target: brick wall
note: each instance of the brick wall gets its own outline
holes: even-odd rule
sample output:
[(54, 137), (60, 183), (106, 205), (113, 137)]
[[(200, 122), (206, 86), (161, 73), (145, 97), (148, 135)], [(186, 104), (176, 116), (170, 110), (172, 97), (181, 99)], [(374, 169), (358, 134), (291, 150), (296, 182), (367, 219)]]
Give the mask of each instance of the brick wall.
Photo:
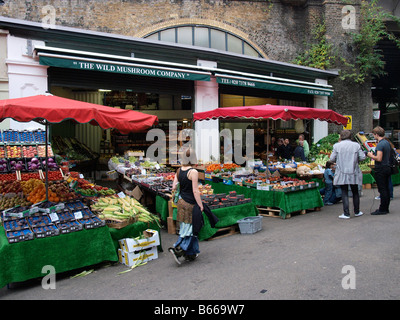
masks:
[[(258, 0), (254, 1), (202, 0), (69, 0), (8, 0), (0, 9), (0, 15), (26, 20), (41, 22), (47, 11), (42, 12), (47, 4), (55, 8), (55, 24), (139, 37), (161, 28), (190, 22), (218, 26), (239, 35), (264, 52), (269, 59), (290, 62), (304, 47), (304, 42), (311, 38), (311, 30), (323, 15), (326, 18), (328, 37), (342, 55), (350, 59), (354, 58), (348, 45), (349, 39), (349, 32), (341, 27), (343, 2), (339, 0), (272, 0), (268, 1)], [(329, 102), (330, 107), (339, 112), (353, 115), (353, 125), (355, 130), (371, 130), (373, 116), (366, 113), (372, 106), (368, 84), (362, 88), (354, 87), (337, 79), (333, 82), (335, 93)], [(361, 0), (351, 0), (351, 2), (358, 4)], [(334, 131), (339, 127), (329, 127)]]

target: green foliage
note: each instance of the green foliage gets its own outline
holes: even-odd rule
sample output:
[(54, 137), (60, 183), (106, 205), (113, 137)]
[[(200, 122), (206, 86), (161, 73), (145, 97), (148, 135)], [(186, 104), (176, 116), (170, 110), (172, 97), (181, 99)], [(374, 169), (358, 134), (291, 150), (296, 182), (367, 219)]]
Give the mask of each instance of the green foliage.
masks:
[(312, 67), (324, 70), (330, 68), (334, 58), (332, 55), (332, 45), (327, 42), (326, 36), (326, 26), (325, 21), (320, 22), (322, 23), (318, 23), (312, 31), (313, 38), (314, 42), (310, 45), (306, 46), (308, 47), (305, 52), (298, 55), (293, 62), (294, 63), (300, 65)]
[(376, 47), (379, 41), (387, 38), (393, 41), (398, 45), (400, 44), (399, 40), (386, 29), (385, 20), (391, 19), (399, 22), (398, 18), (386, 12), (380, 7), (377, 4), (377, 0), (368, 1), (362, 0), (360, 10), (360, 29), (358, 33), (353, 33), (351, 34), (356, 55), (355, 61), (354, 63), (350, 63), (342, 58), (339, 60), (343, 63), (344, 67), (340, 75), (342, 80), (346, 79), (350, 79), (357, 83), (362, 83), (370, 77), (378, 77), (385, 74), (383, 56), (380, 50)]
[(385, 74), (384, 68), (385, 64), (381, 51), (377, 49), (377, 45), (380, 40), (387, 39), (394, 41), (400, 49), (400, 40), (386, 29), (385, 21), (390, 20), (396, 21), (400, 26), (400, 19), (386, 12), (377, 5), (378, 0), (362, 0), (360, 10), (360, 27), (359, 32), (354, 32), (350, 34), (353, 48), (354, 48), (354, 61), (349, 61), (344, 58), (338, 53), (336, 53), (331, 44), (329, 44), (326, 38), (326, 26), (324, 21), (316, 25), (312, 32), (314, 42), (306, 49), (304, 53), (299, 54), (292, 63), (321, 69), (325, 70), (333, 66), (341, 68), (340, 77), (343, 80), (349, 80), (360, 84), (371, 78), (378, 77)]

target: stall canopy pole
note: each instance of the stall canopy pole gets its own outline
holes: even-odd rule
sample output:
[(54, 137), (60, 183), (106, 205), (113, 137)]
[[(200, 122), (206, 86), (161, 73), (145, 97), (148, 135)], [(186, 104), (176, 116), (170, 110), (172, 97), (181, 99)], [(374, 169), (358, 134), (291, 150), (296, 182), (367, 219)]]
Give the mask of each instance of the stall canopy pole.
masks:
[(46, 197), (46, 201), (48, 201), (48, 121), (46, 120), (44, 120), (45, 126), (45, 174), (46, 172), (45, 181)]

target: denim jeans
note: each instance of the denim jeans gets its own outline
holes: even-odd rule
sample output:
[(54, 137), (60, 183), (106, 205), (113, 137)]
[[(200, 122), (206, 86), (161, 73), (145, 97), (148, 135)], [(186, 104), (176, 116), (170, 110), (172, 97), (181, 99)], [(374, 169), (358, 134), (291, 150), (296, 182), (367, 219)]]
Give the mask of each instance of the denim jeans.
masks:
[(380, 202), (379, 211), (382, 212), (389, 212), (390, 198), (390, 192), (389, 187), (391, 172), (391, 170), (389, 166), (382, 166), (380, 167), (375, 167), (375, 178), (378, 189), (380, 196)]
[[(341, 185), (342, 197), (343, 209), (344, 213), (346, 216), (350, 216), (349, 207), (349, 197), (348, 193), (349, 189), (349, 185)], [(353, 198), (353, 202), (354, 212), (356, 214), (359, 212), (360, 202), (359, 192), (357, 183), (356, 185), (350, 185), (351, 190)]]

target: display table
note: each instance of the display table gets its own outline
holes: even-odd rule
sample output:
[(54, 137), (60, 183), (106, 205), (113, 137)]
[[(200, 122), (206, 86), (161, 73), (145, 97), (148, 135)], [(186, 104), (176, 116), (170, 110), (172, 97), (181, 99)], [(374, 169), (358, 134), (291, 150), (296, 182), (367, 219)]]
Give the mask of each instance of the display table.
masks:
[(318, 188), (314, 188), (290, 192), (286, 192), (258, 190), (256, 188), (246, 187), (235, 185), (226, 185), (222, 183), (218, 183), (207, 181), (206, 183), (211, 185), (215, 193), (229, 193), (229, 191), (235, 191), (239, 194), (244, 194), (245, 198), (252, 198), (252, 203), (257, 206), (270, 207), (275, 207), (280, 209), (280, 216), (285, 218), (286, 214), (296, 212), (298, 211), (323, 207), (323, 201)]
[(99, 263), (103, 261), (118, 261), (117, 253), (108, 227), (102, 227), (94, 229), (85, 229), (81, 231), (44, 238), (39, 238), (12, 244), (8, 243), (4, 228), (0, 225), (0, 288), (9, 283), (25, 281), (26, 280), (46, 276), (41, 272), (44, 265), (52, 265), (55, 269), (56, 273), (59, 273)]

